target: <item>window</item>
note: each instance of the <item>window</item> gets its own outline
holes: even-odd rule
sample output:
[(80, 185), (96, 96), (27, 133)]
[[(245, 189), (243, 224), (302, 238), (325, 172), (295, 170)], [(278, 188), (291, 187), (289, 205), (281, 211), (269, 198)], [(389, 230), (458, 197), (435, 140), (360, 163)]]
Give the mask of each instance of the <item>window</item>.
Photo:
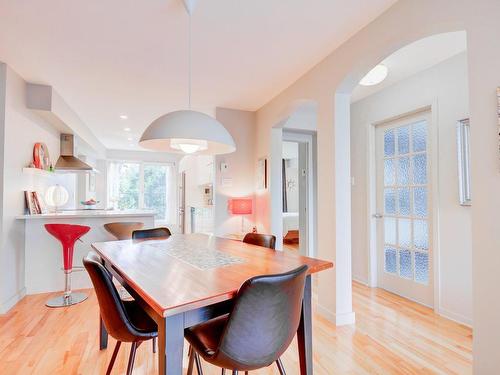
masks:
[(135, 162), (117, 162), (113, 161), (108, 163), (108, 206), (120, 209), (150, 209), (156, 211), (155, 219), (166, 224), (175, 224), (176, 220), (175, 207), (176, 207), (175, 182), (175, 171), (173, 166), (168, 164)]

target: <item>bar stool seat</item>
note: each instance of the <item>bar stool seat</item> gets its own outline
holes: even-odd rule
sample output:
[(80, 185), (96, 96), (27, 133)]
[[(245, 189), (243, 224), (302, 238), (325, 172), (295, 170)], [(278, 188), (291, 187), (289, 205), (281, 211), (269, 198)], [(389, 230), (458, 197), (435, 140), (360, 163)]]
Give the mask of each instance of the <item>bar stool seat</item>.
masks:
[(124, 240), (131, 239), (134, 231), (142, 229), (144, 227), (144, 223), (140, 222), (112, 222), (104, 224), (104, 228), (112, 235), (119, 240)]
[(46, 230), (53, 236), (61, 242), (63, 253), (63, 265), (65, 277), (65, 285), (64, 294), (47, 301), (46, 306), (51, 307), (61, 307), (73, 305), (81, 302), (87, 299), (88, 295), (84, 293), (72, 293), (71, 286), (71, 277), (73, 269), (73, 265), (74, 243), (78, 240), (92, 228), (87, 226), (66, 224), (45, 224)]

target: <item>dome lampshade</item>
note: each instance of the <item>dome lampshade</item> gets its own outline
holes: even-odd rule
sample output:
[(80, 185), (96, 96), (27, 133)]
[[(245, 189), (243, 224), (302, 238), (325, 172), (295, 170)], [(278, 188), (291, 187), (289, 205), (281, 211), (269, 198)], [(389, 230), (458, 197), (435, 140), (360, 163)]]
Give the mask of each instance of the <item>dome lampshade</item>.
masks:
[(143, 147), (151, 150), (176, 153), (182, 152), (188, 154), (193, 153), (213, 155), (230, 153), (236, 150), (235, 144), (232, 137), (222, 124), (215, 119), (203, 113), (190, 110), (182, 110), (169, 113), (160, 117), (151, 123), (142, 135), (139, 144)]

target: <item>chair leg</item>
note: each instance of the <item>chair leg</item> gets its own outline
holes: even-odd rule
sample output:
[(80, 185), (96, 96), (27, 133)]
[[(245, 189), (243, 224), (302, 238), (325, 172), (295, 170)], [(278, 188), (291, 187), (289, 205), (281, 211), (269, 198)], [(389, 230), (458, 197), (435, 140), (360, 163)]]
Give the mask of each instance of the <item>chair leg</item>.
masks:
[(155, 336), (152, 340), (152, 349), (153, 353), (156, 353), (157, 347), (157, 339)]
[(188, 356), (189, 361), (188, 364), (187, 375), (192, 375), (193, 371), (194, 361), (194, 351), (192, 347), (191, 346), (189, 347)]
[(132, 373), (133, 368), (135, 359), (136, 351), (139, 345), (139, 343), (137, 342), (133, 342), (131, 348), (128, 365), (127, 368), (127, 375), (131, 375)]
[(232, 370), (232, 375), (238, 375), (238, 370)]
[(226, 371), (223, 367), (221, 370), (221, 375), (225, 375), (226, 373)]
[(197, 371), (198, 375), (203, 375), (203, 371), (201, 363), (201, 360), (199, 355), (193, 348), (193, 352), (196, 365), (197, 369)]
[(286, 375), (286, 374), (283, 364), (280, 357), (276, 361), (277, 366), (280, 373), (280, 375)]
[(110, 375), (112, 369), (118, 353), (121, 343), (120, 341), (117, 341), (115, 347), (109, 364), (106, 373), (106, 375)]

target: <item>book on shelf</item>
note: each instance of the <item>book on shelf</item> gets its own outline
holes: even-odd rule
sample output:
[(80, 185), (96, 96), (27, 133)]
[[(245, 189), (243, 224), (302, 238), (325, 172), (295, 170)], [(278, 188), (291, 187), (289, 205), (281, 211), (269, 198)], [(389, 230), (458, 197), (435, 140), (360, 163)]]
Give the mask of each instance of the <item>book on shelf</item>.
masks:
[(33, 215), (45, 213), (47, 212), (46, 207), (44, 203), (40, 198), (38, 193), (35, 191), (25, 191), (25, 196), (26, 210), (28, 214)]

